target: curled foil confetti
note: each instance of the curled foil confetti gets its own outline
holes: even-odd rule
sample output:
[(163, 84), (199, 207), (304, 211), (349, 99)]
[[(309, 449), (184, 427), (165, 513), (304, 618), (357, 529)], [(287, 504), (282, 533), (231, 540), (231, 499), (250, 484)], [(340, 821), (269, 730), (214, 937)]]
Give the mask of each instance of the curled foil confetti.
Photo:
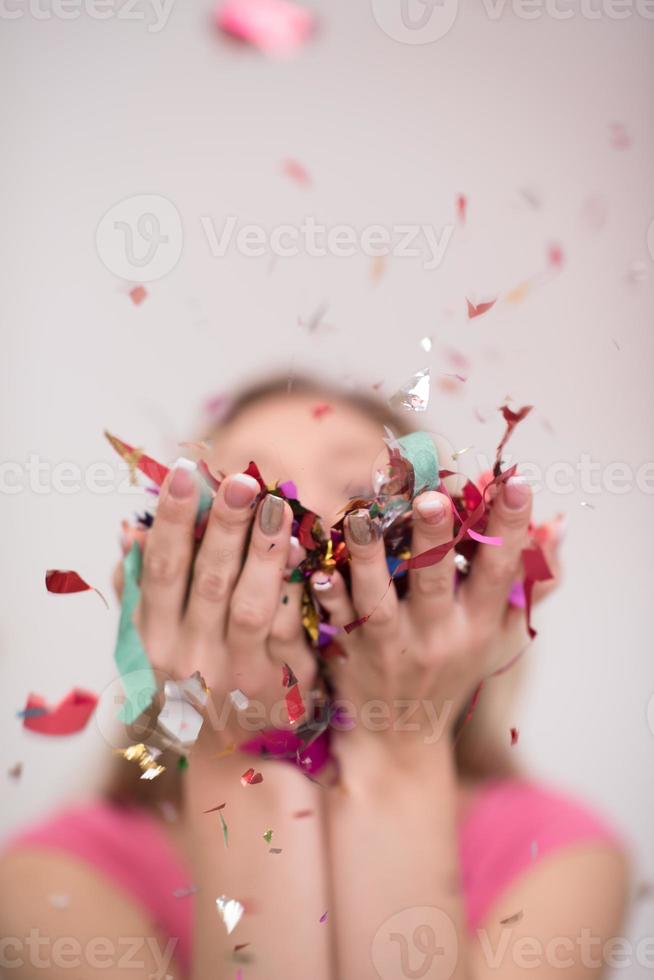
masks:
[(272, 829), (268, 829), (264, 832), (263, 837), (264, 841), (269, 844), (271, 843), (272, 839), (273, 832)]
[(133, 761), (137, 762), (142, 771), (141, 779), (151, 780), (157, 777), (164, 772), (166, 767), (157, 763), (157, 758), (161, 755), (161, 751), (156, 748), (148, 746), (143, 743), (137, 743), (124, 749), (115, 750), (115, 754), (120, 755), (128, 761)]
[(249, 704), (249, 698), (239, 689), (235, 689), (228, 694), (234, 706), (238, 711), (242, 711), (248, 708)]
[(235, 899), (231, 899), (224, 895), (220, 895), (216, 900), (216, 904), (217, 910), (224, 924), (228, 934), (231, 934), (238, 924), (244, 912), (244, 906)]
[(208, 692), (201, 675), (197, 671), (184, 681), (166, 681), (163, 688), (164, 702), (158, 717), (158, 725), (177, 747), (187, 747), (194, 744), (199, 734), (203, 721), (202, 710), (206, 704)]
[(418, 412), (426, 411), (429, 403), (430, 391), (430, 370), (428, 368), (414, 374), (409, 380), (402, 385), (389, 401), (392, 408)]
[(241, 783), (243, 786), (260, 784), (263, 780), (263, 776), (260, 772), (256, 772), (254, 768), (249, 768), (244, 772), (240, 778)]

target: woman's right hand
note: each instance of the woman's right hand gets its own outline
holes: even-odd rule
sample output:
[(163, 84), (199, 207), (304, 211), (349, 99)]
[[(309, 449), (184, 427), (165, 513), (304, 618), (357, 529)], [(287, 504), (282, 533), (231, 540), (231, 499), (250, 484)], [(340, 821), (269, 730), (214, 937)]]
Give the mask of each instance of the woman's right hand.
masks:
[[(203, 733), (204, 741), (208, 724), (217, 742), (242, 742), (251, 736), (254, 727), (282, 726), (284, 705), (283, 664), (288, 664), (299, 681), (301, 694), (307, 694), (315, 676), (315, 660), (307, 643), (301, 621), (302, 584), (285, 582), (287, 571), (299, 563), (303, 555), (295, 539), (291, 542), (292, 513), (286, 501), (269, 493), (254, 507), (260, 484), (246, 474), (230, 475), (221, 483), (210, 510), (205, 533), (194, 560), (194, 532), (199, 495), (198, 476), (183, 466), (176, 466), (163, 483), (153, 526), (145, 535), (140, 601), (134, 620), (157, 678), (185, 679), (198, 670), (210, 690)], [(247, 726), (239, 726), (237, 712), (228, 697), (237, 688), (250, 699)]]

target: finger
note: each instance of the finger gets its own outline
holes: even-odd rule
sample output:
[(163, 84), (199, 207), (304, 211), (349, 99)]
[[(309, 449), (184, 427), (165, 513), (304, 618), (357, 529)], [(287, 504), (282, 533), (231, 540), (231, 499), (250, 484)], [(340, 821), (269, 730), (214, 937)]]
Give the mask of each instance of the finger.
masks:
[[(147, 534), (144, 549), (139, 621), (148, 653), (155, 657), (169, 651), (180, 621), (186, 592), (193, 547), (193, 534), (199, 490), (193, 472), (195, 464), (180, 458), (164, 482), (153, 525)], [(160, 660), (156, 666), (166, 666)]]
[[(322, 572), (315, 572), (310, 581), (312, 593), (319, 604), (329, 615), (331, 625), (341, 629), (347, 624), (357, 618), (343, 579), (339, 572), (335, 571), (330, 574)], [(339, 633), (338, 642), (342, 645), (347, 645), (348, 635)]]
[(121, 602), (124, 585), (124, 575), (122, 562), (116, 565), (112, 577), (112, 583), (115, 594), (119, 601)]
[[(454, 605), (454, 585), (455, 579), (454, 550), (452, 549), (438, 563), (422, 568), (412, 569), (409, 573), (409, 603), (416, 622), (422, 625), (427, 626), (445, 618)], [(431, 491), (419, 495), (413, 502), (413, 525), (411, 550), (413, 556), (452, 540), (453, 526), (452, 506), (447, 496)]]
[(223, 637), (227, 620), (230, 598), (242, 564), (248, 531), (253, 518), (253, 503), (259, 491), (259, 485), (254, 478), (246, 474), (235, 474), (225, 478), (219, 488), (211, 508), (202, 542), (195, 560), (192, 581), (185, 616), (185, 625), (201, 648), (211, 647)]
[(295, 582), (289, 581), (290, 576), (306, 555), (305, 549), (301, 547), (297, 538), (291, 536), (287, 564), (277, 607), (274, 615), (269, 637), (269, 648), (273, 660), (280, 662), (285, 661), (284, 648), (289, 645), (304, 645), (304, 640), (301, 609), (304, 590), (304, 582)]
[(486, 535), (501, 537), (502, 543), (498, 546), (480, 544), (474, 558), (470, 575), (463, 588), (463, 600), (487, 623), (499, 622), (505, 613), (507, 598), (512, 584), (519, 573), (522, 551), (528, 541), (528, 529), (531, 511), (531, 491), (524, 478), (518, 476), (510, 478), (503, 486), (492, 505)]
[(237, 670), (241, 662), (249, 667), (257, 667), (253, 660), (260, 654), (265, 657), (265, 642), (270, 630), (279, 602), (283, 577), (290, 545), (292, 514), (290, 507), (283, 499), (272, 494), (267, 494), (259, 505), (253, 527), (247, 557), (233, 594), (229, 611), (227, 631), (227, 641), (229, 649), (235, 655)]
[(365, 629), (376, 632), (380, 630), (389, 631), (398, 623), (398, 601), (394, 586), (389, 584), (390, 576), (386, 560), (384, 538), (377, 534), (367, 510), (361, 509), (352, 512), (345, 520), (345, 536), (351, 559), (352, 598), (357, 617), (370, 617), (365, 624)]

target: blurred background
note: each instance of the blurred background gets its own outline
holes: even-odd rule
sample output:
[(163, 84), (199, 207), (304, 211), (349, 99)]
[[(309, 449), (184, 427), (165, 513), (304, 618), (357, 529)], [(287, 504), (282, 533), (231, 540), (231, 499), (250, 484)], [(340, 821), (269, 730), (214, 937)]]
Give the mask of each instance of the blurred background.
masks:
[[(2, 708), (0, 720), (3, 833), (98, 785), (110, 757), (100, 714), (78, 735), (56, 740), (24, 731), (18, 714), (33, 691), (56, 703), (75, 685), (102, 694), (115, 678), (112, 653), (118, 611), (110, 589), (121, 521), (143, 507), (144, 493), (129, 486), (125, 467), (102, 438), (104, 428), (170, 464), (238, 381), (275, 369), (292, 377), (308, 370), (389, 397), (418, 370), (431, 370), (430, 408), (415, 421), (447, 437), (471, 476), (491, 458), (503, 427), (497, 406), (535, 405), (509, 446), (535, 485), (537, 518), (566, 514), (565, 587), (535, 616), (540, 636), (528, 653), (527, 681), (512, 721), (522, 734), (515, 750), (530, 771), (592, 802), (620, 827), (634, 855), (635, 893), (627, 934), (632, 942), (651, 934), (654, 867), (654, 661), (652, 642), (654, 454), (652, 449), (654, 220), (654, 11), (646, 2), (446, 0), (436, 6), (396, 0), (311, 2), (316, 29), (291, 51), (271, 51), (232, 39), (217, 27), (212, 3), (152, 0), (7, 0), (0, 13), (4, 148), (1, 169), (4, 354), (2, 396)], [(109, 614), (94, 594), (53, 597), (43, 587), (46, 568), (75, 569), (110, 598)], [(650, 971), (641, 964), (616, 973), (638, 977)]]

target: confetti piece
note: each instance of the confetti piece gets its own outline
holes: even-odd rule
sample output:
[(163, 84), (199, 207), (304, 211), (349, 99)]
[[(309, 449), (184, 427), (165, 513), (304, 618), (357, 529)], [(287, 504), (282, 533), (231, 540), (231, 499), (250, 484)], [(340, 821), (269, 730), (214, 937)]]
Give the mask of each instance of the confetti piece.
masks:
[(500, 920), (500, 925), (511, 925), (521, 921), (524, 915), (524, 911), (520, 910), (514, 914)]
[(9, 769), (7, 773), (10, 778), (17, 781), (21, 778), (23, 771), (23, 765), (20, 761), (13, 766)]
[(254, 768), (249, 768), (244, 772), (240, 778), (241, 783), (243, 786), (259, 784), (263, 781), (263, 775), (259, 772), (255, 772)]
[(139, 285), (134, 287), (129, 291), (129, 295), (134, 305), (138, 306), (144, 301), (148, 294), (146, 289), (143, 285)]
[(293, 812), (292, 816), (296, 819), (302, 819), (314, 815), (314, 811), (310, 809), (304, 809), (302, 810), (298, 810)]
[(558, 269), (562, 268), (564, 260), (564, 255), (561, 246), (555, 243), (553, 243), (548, 247), (547, 260), (549, 267), (553, 269)]
[(458, 220), (461, 225), (464, 225), (466, 220), (467, 202), (466, 196), (462, 194), (458, 194), (456, 198), (456, 212)]
[(517, 744), (519, 739), (519, 730), (513, 726), (510, 730), (510, 745), (513, 746)]
[(300, 317), (298, 321), (301, 326), (306, 327), (309, 334), (315, 333), (321, 325), (325, 314), (328, 309), (328, 304), (321, 304), (306, 322)]
[(278, 56), (285, 56), (291, 54), (307, 40), (314, 28), (315, 21), (312, 12), (287, 0), (229, 0), (220, 3), (216, 11), (216, 23), (220, 30), (254, 46), (268, 54)]
[(264, 832), (263, 837), (264, 841), (269, 844), (271, 843), (273, 833), (272, 829), (268, 829)]
[(302, 164), (293, 159), (286, 159), (283, 164), (283, 171), (285, 175), (292, 179), (300, 185), (307, 186), (311, 184), (311, 179), (307, 171)]
[(242, 711), (248, 708), (249, 704), (249, 699), (240, 689), (232, 690), (229, 695), (230, 699), (237, 710)]
[(137, 762), (142, 771), (141, 779), (150, 780), (156, 778), (165, 771), (166, 767), (157, 763), (157, 759), (161, 754), (161, 750), (148, 746), (143, 743), (137, 743), (124, 749), (115, 750), (114, 754), (122, 756), (125, 760)]
[(471, 319), (482, 315), (489, 311), (496, 303), (496, 299), (489, 301), (480, 303), (476, 305), (472, 303), (469, 299), (466, 299), (467, 307), (467, 314), (469, 319)]
[(502, 546), (503, 542), (503, 538), (500, 536), (489, 536), (481, 534), (470, 528), (466, 531), (470, 537), (477, 542), (493, 546)]
[(55, 706), (49, 706), (40, 695), (29, 694), (23, 714), (23, 727), (38, 734), (53, 736), (63, 736), (77, 733), (85, 728), (98, 702), (97, 696), (90, 692), (75, 688)]
[(269, 853), (274, 854), (278, 854), (282, 853), (282, 848), (271, 847), (270, 849), (269, 847)]
[(393, 408), (419, 412), (426, 411), (429, 402), (430, 392), (430, 372), (428, 368), (415, 374), (399, 388), (397, 392), (388, 401)]
[(321, 916), (319, 920), (320, 923), (323, 923), (327, 921), (328, 917), (328, 911), (325, 911)]
[(514, 304), (522, 301), (530, 291), (532, 285), (528, 282), (524, 282), (506, 294), (505, 299), (508, 302)]
[(224, 845), (227, 849), (228, 845), (228, 836), (229, 834), (227, 825), (224, 817), (222, 812), (219, 812), (219, 816), (223, 835)]
[[(247, 947), (251, 945), (251, 943), (247, 942), (248, 943), (243, 943), (235, 945), (233, 949), (234, 953), (237, 953), (241, 951)], [(241, 974), (241, 972), (239, 969), (238, 973)]]
[(596, 506), (585, 500), (580, 502), (580, 506), (586, 508), (594, 510), (596, 509)]
[(306, 709), (301, 696), (299, 686), (295, 684), (287, 690), (285, 697), (287, 711), (290, 724), (296, 724), (306, 713)]
[(228, 934), (231, 934), (242, 917), (244, 910), (244, 906), (235, 899), (230, 899), (223, 894), (216, 899), (216, 904), (217, 910), (224, 924)]
[(312, 408), (312, 416), (317, 419), (321, 419), (325, 415), (333, 411), (332, 406), (327, 403), (320, 403)]
[(541, 207), (542, 201), (540, 194), (532, 188), (521, 188), (520, 193), (524, 200), (535, 210), (539, 209)]
[(427, 353), (432, 350), (433, 342), (431, 337), (427, 336), (421, 339), (420, 344), (421, 348)]
[(537, 635), (531, 624), (532, 591), (535, 583), (550, 580), (554, 577), (548, 565), (544, 554), (540, 546), (536, 545), (522, 550), (522, 560), (525, 573), (523, 584), (525, 599), (526, 622), (529, 634), (532, 639)]
[(228, 757), (233, 754), (236, 749), (236, 743), (229, 743), (224, 749), (217, 753), (211, 757), (219, 760)]
[(221, 803), (221, 804), (203, 811), (204, 814), (207, 814), (220, 811), (225, 808), (226, 804), (225, 802)]
[(148, 456), (140, 449), (133, 447), (114, 436), (105, 430), (104, 435), (114, 449), (128, 465), (132, 479), (135, 483), (135, 469), (139, 470), (157, 486), (161, 486), (167, 476), (169, 469)]
[(150, 662), (142, 643), (140, 635), (133, 622), (133, 615), (140, 600), (140, 579), (142, 563), (142, 551), (136, 541), (123, 560), (123, 588), (120, 619), (114, 657), (121, 679), (126, 699), (119, 713), (119, 719), (128, 724), (132, 724), (141, 713), (149, 706), (156, 691), (156, 683)]
[(158, 724), (179, 747), (188, 747), (196, 742), (203, 724), (203, 711), (208, 698), (208, 691), (199, 672), (195, 672), (192, 676), (181, 681), (166, 680), (163, 687), (164, 701), (158, 716)]
[(376, 284), (382, 279), (386, 272), (388, 259), (387, 255), (377, 255), (372, 258), (371, 273), (370, 273), (372, 281)]
[(508, 405), (504, 405), (500, 409), (507, 426), (504, 434), (496, 449), (496, 456), (494, 472), (499, 468), (501, 454), (507, 443), (514, 429), (532, 410), (533, 406), (523, 406), (517, 411), (513, 411)]
[(70, 570), (47, 570), (45, 576), (45, 582), (47, 590), (53, 594), (66, 594), (77, 593), (85, 591), (93, 591), (97, 593), (103, 602), (106, 608), (110, 609), (106, 599), (98, 589), (90, 585), (74, 571)]
[(187, 897), (194, 894), (198, 891), (198, 886), (194, 885), (189, 885), (189, 886), (177, 888), (172, 892), (173, 896), (177, 899)]
[(625, 150), (631, 147), (632, 141), (624, 124), (619, 122), (612, 122), (610, 125), (610, 142), (614, 149)]
[(452, 453), (452, 460), (458, 460), (458, 458), (469, 451), (474, 448), (472, 445), (459, 450)]

